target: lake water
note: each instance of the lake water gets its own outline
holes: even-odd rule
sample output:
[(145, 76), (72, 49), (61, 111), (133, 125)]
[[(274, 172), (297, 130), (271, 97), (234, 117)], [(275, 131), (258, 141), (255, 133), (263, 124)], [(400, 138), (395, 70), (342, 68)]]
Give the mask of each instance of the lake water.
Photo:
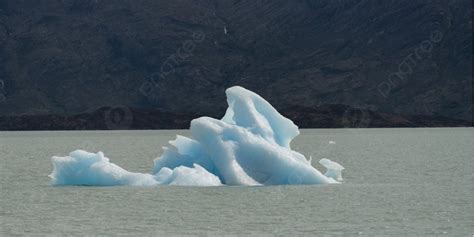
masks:
[(431, 235), (474, 236), (474, 128), (421, 129), (327, 129), (305, 130), (292, 144), (293, 149), (313, 158), (313, 165), (322, 170), (316, 162), (321, 158), (327, 157), (342, 164), (346, 169), (343, 175), (344, 183), (340, 185), (286, 186), (258, 187), (208, 187), (204, 188), (188, 187), (50, 187), (48, 175), (52, 170), (51, 155), (66, 155), (71, 151), (78, 148), (96, 152), (101, 150), (115, 163), (131, 171), (149, 172), (152, 166), (152, 160), (160, 154), (163, 146), (178, 133), (186, 135), (188, 131), (92, 131), (42, 132), (0, 132), (0, 236), (23, 235), (127, 235), (153, 236), (160, 235), (243, 236), (282, 235), (337, 236)]

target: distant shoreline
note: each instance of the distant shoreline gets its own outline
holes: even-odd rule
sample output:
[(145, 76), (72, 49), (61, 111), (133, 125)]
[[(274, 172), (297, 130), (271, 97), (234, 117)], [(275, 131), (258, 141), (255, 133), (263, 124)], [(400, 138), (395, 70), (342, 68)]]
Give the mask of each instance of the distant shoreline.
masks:
[[(114, 108), (104, 107), (92, 112), (73, 115), (50, 114), (38, 115), (28, 115), (0, 116), (0, 131), (54, 131), (63, 130), (67, 131), (74, 130), (148, 130), (163, 129), (167, 130), (178, 129), (188, 129), (191, 120), (204, 115), (192, 114), (183, 114), (173, 113), (156, 109), (143, 109), (131, 108), (114, 110)], [(380, 128), (451, 127), (473, 127), (472, 122), (442, 117), (422, 115), (394, 115), (367, 110), (357, 109), (342, 105), (329, 105), (313, 108), (298, 107), (284, 108), (280, 112), (285, 116), (293, 120), (295, 124), (302, 128)], [(208, 115), (220, 119), (220, 115)]]

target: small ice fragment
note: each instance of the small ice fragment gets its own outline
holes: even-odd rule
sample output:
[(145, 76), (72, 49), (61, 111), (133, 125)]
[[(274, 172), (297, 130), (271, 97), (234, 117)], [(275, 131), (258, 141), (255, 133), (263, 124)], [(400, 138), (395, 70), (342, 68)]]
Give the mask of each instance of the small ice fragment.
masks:
[(329, 141), (329, 144), (336, 144), (336, 142), (334, 141)]
[(330, 160), (326, 158), (324, 158), (319, 161), (319, 163), (322, 165), (327, 169), (326, 173), (324, 175), (330, 178), (332, 178), (338, 181), (342, 181), (343, 180), (342, 175), (342, 170), (346, 169), (345, 168), (339, 164)]

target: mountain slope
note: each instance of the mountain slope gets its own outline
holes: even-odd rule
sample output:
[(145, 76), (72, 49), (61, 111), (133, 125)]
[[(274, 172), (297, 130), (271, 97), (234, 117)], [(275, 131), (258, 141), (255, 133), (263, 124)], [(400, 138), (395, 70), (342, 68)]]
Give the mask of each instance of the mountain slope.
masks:
[(4, 99), (0, 100), (0, 115), (30, 114), (35, 115), (92, 113), (102, 107), (117, 106), (144, 109), (159, 109), (171, 114), (207, 114), (218, 117), (226, 107), (224, 89), (233, 85), (241, 85), (260, 94), (279, 109), (303, 107), (311, 108), (331, 104), (340, 104), (387, 114), (419, 115), (472, 121), (472, 3), (467, 0), (430, 1), (426, 0), (370, 1), (365, 0), (271, 1), (236, 0), (232, 1), (153, 1), (149, 0), (127, 1), (66, 0), (62, 1), (25, 1), (5, 0), (0, 3), (0, 87)]

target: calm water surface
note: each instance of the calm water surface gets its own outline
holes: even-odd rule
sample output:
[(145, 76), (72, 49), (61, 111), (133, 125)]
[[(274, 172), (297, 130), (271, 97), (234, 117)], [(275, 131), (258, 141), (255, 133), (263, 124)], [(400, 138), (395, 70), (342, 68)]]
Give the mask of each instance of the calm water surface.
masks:
[(52, 170), (51, 155), (66, 155), (72, 150), (80, 148), (95, 152), (102, 151), (115, 163), (131, 171), (149, 172), (152, 166), (152, 160), (161, 153), (161, 148), (177, 133), (187, 135), (188, 131), (140, 131), (38, 132), (0, 132), (0, 236), (21, 235), (140, 235), (144, 236), (171, 235), (235, 236), (261, 235), (374, 236), (394, 235), (399, 236), (431, 235), (474, 236), (474, 128), (445, 128), (441, 129), (332, 129), (302, 130), (302, 134), (292, 144), (292, 148), (313, 157), (313, 165), (321, 169), (317, 163), (320, 158), (329, 158), (341, 163), (346, 169), (344, 173), (345, 183), (338, 185), (252, 187), (220, 187), (204, 188), (182, 187), (50, 187), (48, 175)]

